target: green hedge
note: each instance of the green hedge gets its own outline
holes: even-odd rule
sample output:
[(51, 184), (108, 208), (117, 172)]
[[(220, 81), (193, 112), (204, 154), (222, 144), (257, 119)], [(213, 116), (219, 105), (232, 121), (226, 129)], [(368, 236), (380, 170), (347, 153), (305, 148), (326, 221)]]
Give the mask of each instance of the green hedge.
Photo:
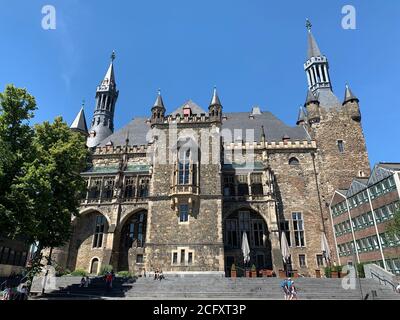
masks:
[(101, 267), (101, 270), (99, 274), (100, 276), (104, 276), (105, 275), (113, 270), (113, 267), (110, 265), (105, 265)]
[(81, 269), (77, 269), (75, 270), (70, 274), (73, 276), (81, 276), (83, 277), (88, 275), (88, 273), (84, 270)]

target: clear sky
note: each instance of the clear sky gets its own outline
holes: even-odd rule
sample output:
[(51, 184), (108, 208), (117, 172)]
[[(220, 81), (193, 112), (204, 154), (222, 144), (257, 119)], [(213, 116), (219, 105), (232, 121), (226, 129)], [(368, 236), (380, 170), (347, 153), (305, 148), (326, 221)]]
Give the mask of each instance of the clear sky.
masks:
[[(400, 111), (400, 0), (353, 0), (349, 1), (331, 0), (274, 1), (258, 0), (148, 0), (144, 1), (100, 0), (1, 0), (0, 18), (1, 41), (0, 60), (0, 90), (10, 83), (26, 88), (36, 97), (39, 109), (34, 122), (49, 120), (60, 114), (70, 124), (79, 110), (82, 99), (86, 100), (85, 112), (89, 124), (94, 107), (95, 89), (103, 77), (109, 64), (111, 52), (114, 48), (118, 56), (115, 62), (116, 78), (120, 93), (116, 108), (115, 127), (119, 129), (135, 116), (148, 116), (158, 88), (161, 88), (167, 111), (173, 110), (189, 98), (207, 110), (213, 86), (217, 85), (220, 97), (225, 111), (248, 111), (254, 104), (270, 111), (286, 123), (294, 126), (299, 106), (304, 103), (307, 86), (303, 65), (306, 58), (306, 36), (305, 19), (309, 18), (313, 25), (313, 32), (322, 51), (329, 59), (331, 77), (336, 95), (343, 100), (345, 82), (349, 83), (354, 93), (359, 97), (362, 110), (364, 130), (371, 162), (384, 161), (400, 161)], [(342, 29), (342, 6), (352, 4), (356, 10), (356, 30)], [(56, 30), (42, 29), (42, 7), (49, 4), (56, 8)]]

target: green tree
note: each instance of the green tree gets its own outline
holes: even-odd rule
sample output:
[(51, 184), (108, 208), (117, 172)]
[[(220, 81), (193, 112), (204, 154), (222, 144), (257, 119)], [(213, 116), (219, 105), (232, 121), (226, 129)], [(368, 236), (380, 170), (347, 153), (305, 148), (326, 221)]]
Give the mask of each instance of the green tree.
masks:
[(392, 220), (390, 221), (388, 225), (387, 230), (389, 237), (394, 238), (396, 234), (398, 237), (400, 234), (400, 208), (398, 209), (397, 209)]
[(71, 130), (60, 116), (51, 124), (47, 122), (35, 126), (35, 132), (32, 144), (32, 148), (35, 156), (33, 160), (24, 164), (24, 174), (13, 188), (15, 196), (20, 204), (29, 211), (29, 217), (25, 217), (22, 227), (26, 236), (31, 241), (37, 241), (39, 245), (39, 253), (42, 249), (62, 246), (70, 238), (71, 217), (78, 214), (79, 201), (86, 190), (86, 184), (80, 173), (85, 169), (89, 153), (85, 145), (85, 138), (80, 134)]
[(23, 164), (32, 159), (33, 155), (31, 147), (34, 132), (30, 126), (29, 121), (33, 116), (36, 105), (35, 98), (28, 93), (26, 89), (17, 88), (12, 85), (8, 85), (3, 93), (0, 93), (0, 228), (2, 236), (11, 237), (17, 236), (21, 230), (21, 226), (20, 221), (23, 220), (22, 216), (26, 213), (15, 200), (13, 192), (13, 186), (17, 183), (18, 179), (24, 175)]

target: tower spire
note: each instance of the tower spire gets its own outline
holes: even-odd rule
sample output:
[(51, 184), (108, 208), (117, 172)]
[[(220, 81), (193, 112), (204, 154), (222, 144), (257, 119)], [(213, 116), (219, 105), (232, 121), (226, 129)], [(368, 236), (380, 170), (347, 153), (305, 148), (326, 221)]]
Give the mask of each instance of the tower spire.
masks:
[(71, 130), (79, 132), (85, 135), (86, 137), (88, 134), (88, 130), (84, 112), (84, 99), (80, 110), (72, 123), (70, 127)]
[(91, 128), (89, 132), (89, 137), (87, 141), (87, 146), (91, 148), (95, 147), (102, 141), (112, 134), (114, 130), (114, 116), (115, 106), (119, 93), (117, 89), (115, 78), (114, 69), (115, 51), (112, 51), (110, 64), (104, 77), (96, 91), (96, 104), (94, 113), (91, 124)]
[(209, 114), (210, 118), (214, 121), (218, 121), (220, 122), (222, 118), (222, 105), (221, 103), (218, 95), (216, 85), (215, 87), (214, 85), (212, 98), (208, 110), (209, 108)]
[[(312, 91), (315, 94), (320, 93), (320, 91), (329, 91), (325, 94), (321, 95), (322, 99), (327, 95), (331, 96), (332, 87), (330, 79), (328, 59), (322, 54), (320, 49), (315, 39), (311, 30), (312, 29), (312, 25), (309, 19), (306, 20), (307, 36), (307, 60), (304, 65), (304, 69), (306, 73), (308, 82), (308, 89)], [(334, 103), (340, 103), (333, 98), (329, 100), (336, 102)]]

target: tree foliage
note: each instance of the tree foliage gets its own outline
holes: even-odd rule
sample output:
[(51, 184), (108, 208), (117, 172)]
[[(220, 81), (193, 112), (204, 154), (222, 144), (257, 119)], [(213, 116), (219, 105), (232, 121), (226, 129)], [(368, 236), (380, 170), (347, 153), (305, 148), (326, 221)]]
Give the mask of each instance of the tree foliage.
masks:
[(397, 235), (398, 237), (400, 234), (400, 208), (398, 209), (397, 209), (392, 220), (390, 221), (388, 225), (387, 230), (389, 237), (393, 238)]
[(33, 156), (31, 146), (34, 132), (29, 124), (29, 120), (33, 117), (33, 113), (36, 108), (35, 98), (28, 93), (26, 89), (17, 88), (12, 85), (8, 85), (3, 93), (0, 93), (0, 229), (2, 235), (12, 237), (18, 234), (20, 230), (20, 221), (24, 213), (19, 205), (15, 200), (12, 187), (24, 174), (23, 167), (24, 163), (31, 160)]
[(53, 123), (45, 122), (32, 128), (28, 122), (33, 116), (33, 112), (36, 108), (35, 99), (24, 89), (19, 89), (8, 85), (5, 92), (0, 95), (0, 206), (0, 228), (2, 235), (10, 238), (23, 237), (28, 243), (39, 242), (39, 249), (61, 246), (70, 238), (71, 215), (78, 215), (79, 201), (86, 188), (85, 182), (80, 174), (85, 168), (88, 156), (88, 152), (85, 146), (85, 138), (77, 132), (71, 131), (61, 117), (56, 118)]

